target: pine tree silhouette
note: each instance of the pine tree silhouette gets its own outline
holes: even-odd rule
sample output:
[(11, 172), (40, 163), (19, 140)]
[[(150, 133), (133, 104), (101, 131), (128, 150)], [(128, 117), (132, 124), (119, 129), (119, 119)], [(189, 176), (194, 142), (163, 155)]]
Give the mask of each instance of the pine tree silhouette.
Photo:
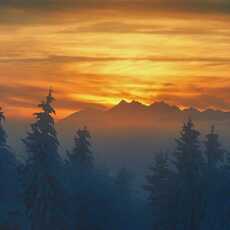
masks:
[(0, 189), (0, 228), (10, 229), (14, 229), (19, 228), (22, 222), (23, 214), (23, 203), (20, 197), (21, 189), (18, 172), (17, 167), (18, 169), (18, 163), (15, 157), (7, 143), (7, 135), (5, 131), (3, 125), (4, 120), (5, 122), (5, 117), (3, 112), (0, 107)]
[(207, 166), (205, 184), (206, 202), (205, 217), (204, 222), (202, 228), (207, 229), (223, 229), (219, 224), (222, 214), (220, 214), (224, 208), (221, 201), (220, 197), (224, 197), (222, 191), (225, 186), (224, 180), (225, 176), (221, 167), (220, 163), (222, 164), (224, 160), (224, 155), (225, 151), (222, 147), (219, 140), (219, 136), (216, 132), (214, 126), (212, 126), (209, 134), (206, 135), (205, 146), (205, 154), (207, 161)]
[(180, 136), (176, 141), (177, 147), (175, 153), (174, 151), (175, 161), (176, 159), (175, 164), (177, 168), (179, 173), (180, 173), (184, 176), (194, 176), (198, 175), (198, 176), (202, 174), (202, 170), (204, 165), (204, 161), (201, 150), (200, 149), (200, 143), (199, 139), (200, 135), (200, 132), (195, 129), (194, 130), (194, 125), (191, 119), (189, 119), (187, 123), (185, 123), (180, 134)]
[(205, 162), (202, 153), (200, 149), (200, 140), (199, 142), (200, 133), (194, 128), (194, 124), (190, 118), (187, 123), (185, 123), (180, 134), (180, 136), (176, 141), (177, 145), (176, 147), (176, 151), (174, 152), (175, 162), (174, 162), (178, 172), (178, 190), (177, 213), (177, 221), (180, 227), (185, 230), (190, 230), (199, 229), (201, 224), (204, 213), (205, 200), (204, 196), (205, 196), (203, 187), (204, 177)]
[(175, 228), (174, 219), (175, 207), (173, 203), (175, 198), (174, 195), (175, 195), (174, 186), (173, 181), (174, 183), (174, 173), (170, 170), (169, 165), (168, 155), (164, 153), (159, 153), (155, 155), (154, 163), (150, 168), (150, 174), (146, 176), (147, 183), (144, 188), (149, 194), (149, 199), (152, 212), (153, 229), (160, 230), (171, 230)]
[[(216, 196), (215, 198), (216, 202), (216, 206), (215, 208), (216, 212), (215, 221), (215, 225), (212, 229), (216, 230), (220, 229), (227, 230), (230, 228), (230, 221), (229, 217), (230, 209), (230, 154), (229, 150), (225, 152), (225, 159), (223, 167), (220, 168), (220, 177), (218, 178), (218, 182), (217, 186), (219, 186), (219, 192)], [(210, 221), (212, 224), (213, 222)]]
[(74, 146), (72, 151), (68, 152), (69, 162), (69, 171), (71, 202), (74, 229), (78, 229), (82, 230), (89, 229), (95, 227), (93, 223), (93, 215), (92, 211), (94, 208), (93, 200), (95, 199), (94, 188), (95, 181), (94, 168), (94, 161), (93, 154), (91, 148), (91, 136), (89, 132), (85, 126), (84, 129), (79, 129), (76, 133), (74, 140)]
[(212, 169), (217, 167), (218, 165), (218, 163), (223, 162), (224, 158), (224, 151), (219, 141), (219, 136), (215, 131), (215, 127), (213, 126), (212, 125), (210, 133), (206, 135), (205, 148), (205, 154), (207, 158), (208, 166), (208, 167)]
[(91, 137), (90, 133), (85, 126), (84, 129), (79, 129), (77, 132), (75, 137), (74, 138), (74, 143), (75, 145), (71, 153), (72, 154), (68, 154), (71, 162), (74, 166), (74, 167), (78, 167), (82, 169), (87, 169), (85, 170), (92, 168), (94, 164), (94, 159), (93, 154), (91, 150)]
[(112, 215), (114, 208), (115, 193), (114, 188), (112, 185), (113, 179), (105, 172), (97, 169), (95, 165), (93, 152), (91, 145), (91, 136), (86, 127), (83, 129), (79, 129), (74, 139), (74, 147), (72, 151), (68, 153), (69, 159), (68, 167), (69, 171), (70, 189), (70, 205), (73, 229), (80, 230), (88, 230), (92, 229), (99, 230), (108, 230), (106, 229), (116, 230), (115, 220), (114, 215)]
[(25, 204), (27, 209), (27, 213), (30, 219), (31, 225), (31, 230), (42, 230), (40, 229), (48, 230), (52, 229), (59, 230), (64, 230), (68, 228), (65, 224), (64, 205), (62, 201), (64, 196), (62, 187), (59, 179), (61, 164), (61, 160), (58, 151), (59, 142), (58, 141), (56, 131), (54, 125), (54, 120), (52, 115), (56, 113), (52, 106), (54, 99), (52, 95), (52, 90), (49, 90), (49, 94), (43, 102), (37, 106), (43, 111), (36, 113), (35, 114), (36, 121), (31, 126), (31, 131), (27, 133), (27, 137), (23, 141), (26, 147), (28, 157), (25, 168)]

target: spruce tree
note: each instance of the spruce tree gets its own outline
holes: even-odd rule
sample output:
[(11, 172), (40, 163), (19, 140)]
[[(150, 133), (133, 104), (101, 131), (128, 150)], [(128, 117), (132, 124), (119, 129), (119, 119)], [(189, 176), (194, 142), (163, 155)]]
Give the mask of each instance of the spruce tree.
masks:
[(206, 203), (205, 217), (204, 222), (202, 227), (205, 229), (223, 229), (220, 225), (221, 220), (223, 213), (221, 211), (225, 209), (223, 203), (226, 202), (221, 199), (225, 196), (222, 189), (225, 187), (225, 180), (226, 178), (223, 172), (222, 167), (220, 167), (220, 163), (223, 163), (224, 157), (224, 150), (221, 145), (219, 139), (219, 135), (215, 131), (214, 125), (213, 127), (212, 125), (210, 133), (206, 135), (205, 146), (205, 151), (204, 151), (207, 161), (207, 166), (205, 183)]
[(20, 195), (21, 190), (17, 168), (19, 166), (15, 157), (7, 143), (7, 135), (4, 129), (3, 124), (5, 120), (4, 113), (0, 110), (0, 229), (16, 229), (16, 227), (21, 228), (21, 224), (23, 216), (23, 203), (20, 199)]
[(69, 167), (70, 177), (69, 175), (70, 182), (70, 186), (71, 206), (74, 229), (84, 230), (85, 229), (91, 229), (96, 226), (93, 224), (94, 214), (93, 215), (94, 206), (93, 202), (95, 198), (94, 190), (95, 178), (93, 167), (94, 163), (93, 154), (91, 148), (91, 136), (89, 132), (85, 126), (84, 129), (79, 129), (76, 133), (74, 140), (74, 146), (72, 151), (68, 153), (69, 161)]
[(58, 153), (59, 141), (58, 143), (57, 134), (55, 128), (55, 123), (52, 114), (56, 114), (52, 104), (54, 98), (52, 95), (52, 90), (50, 90), (48, 95), (42, 103), (38, 105), (42, 112), (35, 113), (35, 117), (36, 121), (31, 125), (31, 130), (27, 133), (27, 137), (23, 141), (27, 150), (28, 158), (26, 162), (24, 179), (25, 177), (25, 204), (27, 209), (27, 213), (30, 219), (31, 230), (42, 230), (40, 229), (48, 230), (52, 229), (59, 230), (66, 230), (67, 226), (65, 225), (64, 206), (63, 199), (64, 195), (60, 180), (61, 163), (61, 159)]
[(84, 170), (88, 170), (93, 168), (94, 161), (93, 156), (93, 154), (91, 148), (91, 135), (89, 131), (88, 131), (86, 127), (83, 128), (85, 129), (79, 129), (77, 132), (75, 137), (74, 138), (74, 147), (72, 151), (69, 155), (69, 158), (72, 165), (76, 168), (78, 168)]
[(216, 209), (218, 214), (215, 219), (216, 221), (215, 228), (213, 228), (214, 230), (221, 229), (226, 230), (230, 229), (230, 221), (229, 217), (230, 209), (230, 152), (226, 151), (225, 155), (225, 159), (224, 163), (223, 168), (220, 168), (221, 173), (220, 176), (218, 186), (219, 184), (220, 189), (220, 193), (216, 197), (217, 209)]
[(174, 173), (170, 170), (169, 165), (168, 155), (164, 153), (160, 153), (155, 155), (154, 163), (150, 168), (150, 174), (146, 176), (147, 184), (145, 185), (145, 189), (149, 194), (149, 199), (152, 212), (152, 222), (154, 230), (170, 230), (175, 229), (174, 219), (174, 215), (175, 211), (173, 201), (174, 203), (175, 196), (174, 198), (175, 193), (174, 188)]
[(219, 140), (219, 136), (215, 131), (215, 127), (213, 126), (211, 127), (211, 131), (210, 133), (206, 135), (205, 148), (205, 153), (207, 160), (208, 164), (208, 168), (213, 169), (217, 167), (218, 167), (218, 163), (222, 162), (224, 159), (224, 150), (223, 150)]
[(76, 135), (74, 138), (74, 146), (72, 151), (68, 153), (69, 159), (69, 164), (70, 194), (70, 207), (72, 219), (72, 223), (73, 229), (80, 230), (84, 230), (93, 229), (98, 230), (117, 229), (112, 222), (114, 219), (114, 215), (111, 215), (113, 207), (114, 200), (112, 188), (111, 177), (107, 175), (107, 172), (101, 171), (96, 169), (94, 162), (94, 157), (91, 144), (91, 134), (86, 128), (78, 130)]
[(185, 123), (180, 134), (180, 136), (176, 141), (176, 150), (174, 153), (175, 161), (175, 165), (178, 173), (177, 178), (178, 182), (178, 186), (177, 215), (177, 222), (181, 229), (186, 230), (196, 230), (200, 229), (200, 227), (204, 213), (204, 203), (205, 201), (203, 184), (204, 186), (204, 174), (205, 164), (201, 149), (200, 148), (200, 139), (199, 141), (200, 133), (194, 128), (194, 124), (190, 118), (187, 123)]
[(187, 123), (185, 123), (180, 134), (180, 136), (176, 141), (177, 146), (176, 147), (176, 151), (174, 152), (175, 160), (175, 164), (179, 173), (184, 176), (190, 176), (201, 175), (203, 170), (204, 162), (204, 161), (200, 147), (200, 142), (199, 138), (200, 136), (200, 132), (195, 129), (193, 123), (191, 119), (189, 119)]

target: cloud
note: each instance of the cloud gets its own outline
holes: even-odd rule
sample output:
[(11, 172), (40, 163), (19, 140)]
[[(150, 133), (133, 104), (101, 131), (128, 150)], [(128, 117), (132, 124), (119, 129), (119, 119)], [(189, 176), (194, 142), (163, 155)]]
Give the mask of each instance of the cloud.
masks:
[(61, 7), (68, 8), (75, 7), (76, 9), (81, 8), (89, 8), (114, 7), (118, 6), (127, 8), (130, 7), (136, 8), (139, 7), (147, 8), (152, 7), (183, 9), (184, 8), (192, 10), (195, 9), (202, 9), (200, 10), (207, 9), (213, 9), (227, 11), (230, 4), (228, 0), (131, 0), (73, 0), (29, 0), (31, 1), (25, 0), (1, 0), (1, 5), (4, 6), (27, 8), (46, 8), (44, 9), (61, 8)]
[[(16, 84), (9, 86), (10, 85), (0, 84), (1, 91), (0, 92), (1, 104), (0, 106), (4, 108), (4, 110), (8, 112), (7, 114), (16, 118), (20, 111), (21, 116), (31, 117), (34, 112), (38, 111), (37, 105), (44, 99), (48, 92), (48, 87), (44, 86), (30, 86), (22, 84)], [(57, 110), (57, 115), (62, 117), (67, 115), (65, 111), (67, 111), (68, 114), (77, 111), (91, 108), (103, 110), (107, 108), (102, 105), (95, 103), (86, 102), (71, 98), (66, 95), (66, 92), (59, 88), (54, 88), (54, 95), (56, 99), (55, 103), (55, 107)], [(64, 110), (64, 115), (63, 113)]]
[(217, 109), (228, 110), (230, 109), (230, 101), (226, 101), (225, 98), (223, 98), (213, 95), (206, 94), (202, 94), (191, 96), (183, 95), (180, 96), (168, 93), (167, 93), (159, 95), (156, 99), (158, 100), (162, 100), (185, 107), (193, 107), (201, 109), (213, 108)]
[[(200, 109), (215, 108), (225, 110), (230, 110), (230, 89), (229, 85), (230, 83), (230, 79), (220, 78), (222, 77), (216, 78), (209, 77), (205, 78), (201, 78), (200, 82), (193, 80), (193, 83), (189, 84), (183, 84), (183, 87), (177, 84), (169, 83), (165, 84), (157, 91), (157, 95), (154, 99), (162, 100), (185, 107), (196, 107)], [(207, 86), (206, 82), (210, 82), (210, 86)]]
[[(39, 20), (43, 20), (42, 15), (53, 12), (60, 14), (63, 14), (63, 12), (79, 12), (83, 11), (96, 10), (102, 12), (106, 10), (111, 12), (118, 11), (133, 11), (136, 15), (143, 13), (164, 11), (169, 12), (185, 12), (189, 13), (193, 12), (200, 13), (216, 13), (229, 14), (230, 10), (230, 4), (229, 0), (29, 0), (0, 0), (1, 16), (1, 22), (3, 19), (8, 23), (12, 22), (17, 23), (17, 21), (25, 22), (28, 20), (28, 16), (33, 19), (33, 21)], [(61, 21), (64, 19), (56, 17), (52, 18), (49, 18), (49, 20), (53, 20), (53, 19)], [(14, 17), (6, 17), (9, 16), (16, 16)]]
[(115, 61), (122, 60), (122, 58), (116, 57), (102, 57), (84, 56), (74, 56), (56, 55), (51, 55), (46, 57), (24, 58), (17, 58), (13, 57), (1, 58), (0, 56), (0, 63), (43, 63), (63, 63), (82, 62), (98, 62)]
[(112, 57), (100, 56), (102, 57), (96, 56), (86, 56), (54, 55), (50, 55), (50, 56), (29, 58), (19, 57), (0, 57), (0, 63), (20, 63), (29, 64), (27, 63), (33, 64), (37, 63), (40, 64), (49, 63), (53, 64), (74, 63), (91, 63), (100, 62), (107, 63), (105, 62), (124, 61), (138, 61), (143, 62), (141, 61), (159, 62), (164, 63), (162, 62), (177, 63), (188, 63), (192, 62), (203, 63), (206, 65), (219, 65), (230, 64), (230, 58), (228, 57), (174, 57), (160, 56), (126, 57), (122, 57), (116, 56)]
[[(92, 32), (101, 33), (109, 33), (128, 34), (133, 33), (138, 34), (169, 35), (216, 35), (216, 29), (211, 26), (202, 27), (198, 27), (188, 23), (185, 26), (184, 24), (179, 26), (178, 24), (172, 25), (163, 24), (158, 21), (150, 23), (147, 21), (141, 23), (136, 21), (128, 22), (123, 21), (119, 20), (106, 20), (83, 25), (77, 25), (76, 27), (69, 29), (65, 29), (58, 32), (65, 34), (88, 33), (94, 33)], [(228, 31), (224, 31), (223, 34), (230, 32)]]

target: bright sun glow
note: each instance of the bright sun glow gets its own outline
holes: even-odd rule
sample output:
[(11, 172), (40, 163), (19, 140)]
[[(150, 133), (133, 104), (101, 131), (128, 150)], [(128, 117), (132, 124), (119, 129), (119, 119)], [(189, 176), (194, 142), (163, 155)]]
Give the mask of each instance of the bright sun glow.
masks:
[(40, 23), (32, 25), (15, 25), (13, 30), (6, 29), (2, 24), (0, 35), (0, 53), (1, 83), (4, 90), (9, 93), (5, 95), (6, 102), (2, 106), (6, 107), (10, 116), (23, 105), (28, 109), (22, 116), (30, 116), (41, 98), (41, 92), (46, 92), (49, 85), (54, 88), (57, 99), (58, 117), (63, 117), (74, 111), (81, 109), (84, 104), (100, 104), (108, 107), (118, 103), (121, 99), (136, 100), (146, 103), (151, 103), (156, 100), (163, 100), (185, 107), (191, 105), (196, 105), (200, 108), (213, 107), (228, 110), (227, 104), (230, 104), (229, 90), (226, 86), (229, 82), (229, 66), (230, 60), (229, 51), (230, 21), (208, 16), (199, 21), (196, 14), (184, 18), (176, 15), (172, 17), (155, 15), (140, 15), (136, 19), (131, 13), (127, 15), (116, 15), (116, 19), (108, 15), (100, 16), (90, 19), (83, 14), (75, 15), (74, 20), (62, 15), (66, 19), (62, 24), (52, 23)]

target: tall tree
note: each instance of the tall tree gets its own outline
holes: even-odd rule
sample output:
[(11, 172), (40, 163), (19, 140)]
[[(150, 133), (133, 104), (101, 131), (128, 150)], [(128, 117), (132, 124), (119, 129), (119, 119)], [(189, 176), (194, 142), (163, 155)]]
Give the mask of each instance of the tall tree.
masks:
[(88, 131), (86, 127), (83, 128), (85, 129), (79, 129), (77, 132), (75, 137), (74, 138), (74, 147), (71, 153), (69, 154), (68, 154), (72, 165), (75, 167), (82, 169), (89, 169), (93, 167), (94, 160), (93, 158), (93, 154), (91, 148), (91, 135), (89, 131)]
[(224, 151), (221, 145), (219, 140), (219, 136), (215, 131), (215, 127), (213, 126), (212, 125), (210, 133), (206, 135), (205, 148), (205, 153), (207, 160), (208, 164), (208, 168), (212, 169), (217, 167), (218, 165), (218, 163), (222, 162), (224, 159)]
[(85, 128), (77, 131), (77, 133), (74, 139), (74, 147), (72, 151), (68, 153), (69, 159), (69, 163), (70, 195), (70, 208), (72, 216), (72, 220), (73, 229), (80, 230), (85, 230), (92, 229), (99, 230), (116, 229), (114, 223), (112, 223), (114, 216), (110, 213), (113, 213), (114, 196), (111, 177), (105, 171), (97, 170), (94, 164), (94, 157), (91, 145), (91, 136), (89, 131)]
[(55, 123), (52, 114), (56, 114), (52, 104), (54, 98), (52, 95), (52, 90), (49, 90), (49, 94), (43, 102), (38, 105), (42, 112), (35, 113), (35, 117), (36, 121), (31, 125), (31, 131), (27, 133), (27, 137), (23, 140), (27, 151), (28, 157), (25, 168), (25, 203), (30, 221), (32, 230), (51, 230), (49, 229), (63, 230), (67, 229), (65, 222), (63, 198), (64, 196), (60, 180), (61, 159), (58, 153), (58, 148), (59, 144), (55, 128)]
[(215, 199), (216, 203), (215, 201), (216, 206), (214, 210), (218, 210), (214, 213), (217, 215), (213, 217), (215, 221), (213, 224), (213, 219), (210, 220), (212, 227), (213, 230), (223, 229), (224, 230), (228, 230), (230, 227), (229, 212), (230, 214), (230, 153), (229, 151), (225, 152), (225, 153), (225, 159), (223, 167), (222, 167), (218, 170), (220, 171), (220, 175), (218, 178), (218, 182), (216, 186), (220, 187), (219, 188), (219, 192), (216, 196)]
[(216, 133), (214, 125), (213, 127), (212, 125), (210, 133), (206, 134), (205, 147), (205, 151), (204, 151), (207, 161), (207, 167), (205, 180), (206, 204), (205, 217), (202, 228), (205, 229), (224, 229), (220, 225), (221, 220), (223, 215), (222, 210), (224, 210), (225, 199), (221, 199), (225, 196), (223, 190), (226, 178), (223, 172), (222, 167), (220, 167), (220, 163), (223, 163), (224, 157), (224, 150), (219, 140), (219, 135)]
[[(228, 152), (230, 151), (226, 152), (225, 160), (223, 169), (218, 181), (218, 185), (220, 189), (219, 195), (215, 197), (217, 209), (215, 219), (215, 224), (214, 228), (212, 225), (212, 229), (215, 230), (221, 229), (226, 230), (230, 229), (230, 221), (229, 217), (230, 209), (230, 152)], [(213, 225), (213, 219), (211, 222)]]
[(146, 176), (147, 183), (145, 189), (149, 194), (149, 199), (151, 207), (152, 213), (152, 217), (153, 229), (158, 230), (170, 230), (175, 229), (174, 219), (174, 215), (175, 211), (173, 203), (174, 199), (174, 190), (173, 186), (174, 174), (169, 168), (169, 164), (168, 155), (164, 153), (160, 153), (155, 155), (154, 163), (150, 168), (150, 174)]
[(180, 134), (180, 136), (176, 141), (176, 150), (174, 153), (175, 161), (175, 165), (178, 172), (178, 187), (177, 214), (178, 224), (181, 229), (188, 230), (200, 229), (200, 226), (203, 218), (204, 212), (204, 191), (203, 187), (204, 177), (204, 159), (202, 153), (200, 149), (200, 140), (199, 142), (200, 133), (194, 128), (194, 124), (190, 118), (187, 123), (185, 123)]
[(0, 229), (16, 229), (16, 225), (20, 226), (23, 215), (23, 203), (20, 199), (20, 195), (21, 190), (20, 186), (18, 173), (17, 168), (18, 164), (16, 159), (10, 148), (7, 143), (7, 135), (4, 129), (3, 125), (3, 121), (5, 121), (5, 117), (0, 107)]
[(72, 213), (73, 217), (72, 216), (73, 221), (74, 229), (84, 230), (85, 229), (92, 229), (94, 225), (93, 217), (94, 215), (92, 211), (94, 210), (93, 203), (95, 198), (94, 189), (95, 180), (93, 168), (93, 154), (91, 148), (91, 136), (89, 132), (85, 126), (84, 129), (79, 129), (76, 133), (74, 140), (74, 146), (72, 151), (68, 152), (69, 162), (69, 168), (70, 176), (69, 174), (70, 184), (71, 208)]

